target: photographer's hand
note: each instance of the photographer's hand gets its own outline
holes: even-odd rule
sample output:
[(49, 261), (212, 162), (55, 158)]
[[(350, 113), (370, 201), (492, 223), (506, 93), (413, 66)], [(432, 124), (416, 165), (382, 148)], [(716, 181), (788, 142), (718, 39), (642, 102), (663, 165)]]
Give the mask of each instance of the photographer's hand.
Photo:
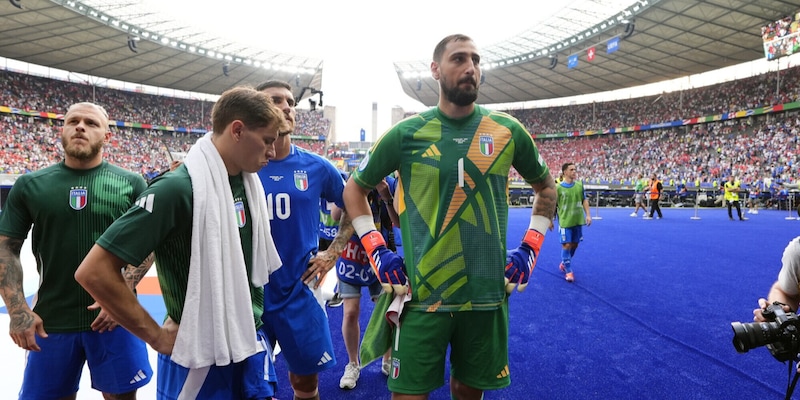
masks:
[(753, 310), (754, 318), (753, 318), (755, 322), (766, 322), (766, 320), (763, 316), (762, 313), (769, 303), (768, 302), (765, 298), (759, 298), (758, 300), (759, 308)]
[(754, 317), (754, 321), (759, 322), (764, 322), (765, 320), (762, 315), (762, 311), (769, 305), (777, 301), (784, 304), (783, 309), (785, 312), (796, 311), (799, 303), (800, 305), (800, 294), (790, 294), (783, 290), (779, 281), (773, 282), (766, 299), (762, 298), (758, 300), (760, 308), (753, 311)]
[[(767, 322), (767, 319), (763, 315), (763, 311), (773, 302), (769, 302), (766, 298), (759, 298), (758, 303), (760, 308), (753, 310), (754, 318), (754, 322)], [(783, 303), (782, 308), (784, 312), (792, 312), (792, 308), (787, 305)]]

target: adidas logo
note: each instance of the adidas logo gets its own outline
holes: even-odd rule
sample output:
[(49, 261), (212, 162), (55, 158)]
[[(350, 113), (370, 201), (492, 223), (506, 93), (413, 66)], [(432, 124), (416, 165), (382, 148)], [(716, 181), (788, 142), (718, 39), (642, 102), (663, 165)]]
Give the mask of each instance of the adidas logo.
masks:
[(332, 356), (331, 356), (326, 352), (324, 352), (323, 355), (317, 364), (318, 366), (323, 365), (331, 361), (332, 360)]
[(497, 379), (501, 379), (505, 377), (509, 376), (509, 368), (507, 364), (503, 369), (496, 377)]
[(434, 145), (429, 148), (424, 152), (422, 156), (423, 158), (432, 157), (439, 157), (442, 155), (441, 154), (437, 147)]
[(283, 179), (284, 177), (280, 175), (272, 175), (268, 177), (275, 182), (277, 182)]
[(154, 195), (152, 193), (138, 199), (135, 204), (139, 207), (150, 213), (152, 213), (153, 209)]
[(141, 370), (139, 370), (135, 376), (131, 379), (129, 383), (132, 384), (134, 384), (143, 380), (147, 378), (147, 375)]

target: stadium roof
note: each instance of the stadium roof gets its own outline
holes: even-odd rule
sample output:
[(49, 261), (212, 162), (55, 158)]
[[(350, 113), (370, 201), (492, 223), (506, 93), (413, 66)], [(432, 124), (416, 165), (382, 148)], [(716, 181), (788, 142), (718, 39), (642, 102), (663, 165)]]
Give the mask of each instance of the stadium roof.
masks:
[[(560, 98), (632, 87), (715, 70), (765, 57), (760, 30), (761, 26), (799, 11), (798, 1), (711, 0), (707, 1), (681, 0), (617, 1), (618, 6), (624, 4), (628, 7), (613, 8), (614, 1), (594, 1), (588, 0), (566, 9), (519, 36), (499, 44), (482, 48), (483, 81), (478, 102), (482, 104), (496, 104)], [(438, 83), (430, 77), (430, 59), (394, 63), (405, 93), (429, 107), (438, 103)], [(620, 39), (617, 52), (606, 54), (606, 43), (615, 36)], [(570, 69), (567, 65), (569, 56), (578, 55), (578, 65)], [(593, 47), (597, 52), (593, 61), (587, 61), (587, 51)], [(557, 56), (557, 64), (551, 69), (551, 56)]]
[(123, 0), (18, 0), (23, 8), (15, 8), (11, 2), (0, 2), (0, 56), (77, 73), (141, 84), (201, 93), (220, 94), (227, 89), (239, 85), (256, 85), (266, 80), (277, 79), (292, 83), (298, 93), (305, 87), (320, 88), (322, 76), (322, 60), (256, 49), (220, 39), (142, 8), (139, 1)]
[[(760, 31), (761, 25), (798, 11), (796, 0), (753, 1), (749, 0), (584, 0), (572, 2), (559, 14), (537, 23), (535, 27), (509, 40), (482, 49), (485, 80), (481, 88), (480, 104), (494, 104), (565, 97), (636, 86), (718, 69), (764, 57)], [(74, 72), (116, 80), (202, 93), (218, 94), (231, 87), (243, 84), (254, 85), (269, 79), (285, 80), (294, 84), (297, 96), (304, 87), (321, 88), (323, 60), (253, 48), (220, 39), (145, 9), (138, 0), (13, 0), (0, 3), (0, 56)], [(438, 85), (429, 75), (429, 60), (394, 63), (405, 93), (429, 107), (438, 101)], [(618, 51), (606, 55), (606, 43), (615, 36), (620, 38)], [(567, 69), (567, 59), (572, 55), (579, 55), (578, 67)], [(593, 46), (598, 54), (592, 62), (586, 60), (586, 51)], [(550, 69), (553, 54), (559, 59), (554, 68)], [(21, 10), (12, 5), (21, 2)], [(227, 63), (227, 76), (222, 72)]]

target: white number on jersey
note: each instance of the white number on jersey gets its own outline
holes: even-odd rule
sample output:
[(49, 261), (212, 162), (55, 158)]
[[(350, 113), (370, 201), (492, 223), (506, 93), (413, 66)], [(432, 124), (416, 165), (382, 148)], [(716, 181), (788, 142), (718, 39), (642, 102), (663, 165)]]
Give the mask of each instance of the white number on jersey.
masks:
[(280, 193), (274, 194), (270, 193), (266, 196), (269, 219), (272, 220), (276, 217), (281, 220), (285, 220), (289, 218), (291, 214), (291, 207), (290, 196), (286, 193)]

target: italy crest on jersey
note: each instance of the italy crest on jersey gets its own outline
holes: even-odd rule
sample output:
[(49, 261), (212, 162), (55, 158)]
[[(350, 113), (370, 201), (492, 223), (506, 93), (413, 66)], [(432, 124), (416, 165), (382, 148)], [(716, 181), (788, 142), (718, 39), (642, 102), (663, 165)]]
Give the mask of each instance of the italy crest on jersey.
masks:
[(234, 204), (235, 211), (236, 215), (237, 224), (240, 229), (246, 225), (246, 216), (244, 204), (242, 201), (236, 201)]
[(88, 201), (88, 190), (84, 187), (79, 187), (77, 188), (72, 188), (70, 191), (69, 203), (71, 207), (75, 210), (81, 210), (87, 205)]
[(486, 135), (480, 135), (479, 140), (480, 152), (486, 156), (491, 156), (494, 151), (494, 141), (492, 136)]
[(294, 180), (296, 188), (301, 191), (306, 191), (309, 185), (307, 172), (303, 171), (294, 171)]
[(400, 371), (400, 362), (397, 358), (392, 358), (392, 363), (391, 372), (390, 374), (393, 379), (397, 379), (399, 377)]

